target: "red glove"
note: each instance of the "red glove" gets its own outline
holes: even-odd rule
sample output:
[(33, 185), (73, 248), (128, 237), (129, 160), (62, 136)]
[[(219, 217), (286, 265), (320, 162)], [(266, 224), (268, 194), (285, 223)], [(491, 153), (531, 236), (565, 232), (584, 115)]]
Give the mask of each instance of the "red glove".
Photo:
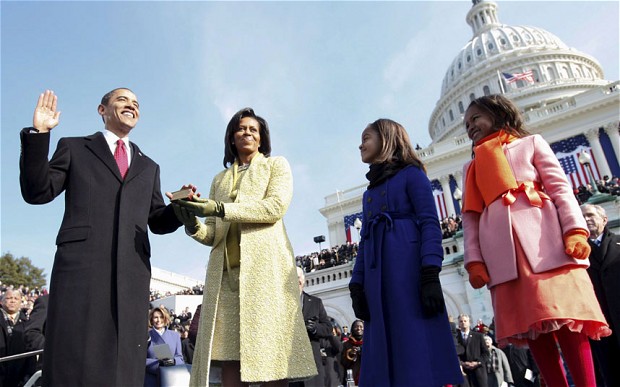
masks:
[(486, 266), (483, 262), (472, 262), (465, 267), (469, 274), (469, 281), (473, 288), (476, 289), (482, 288), (482, 287), (490, 282), (489, 275)]
[(565, 248), (565, 253), (570, 256), (576, 259), (585, 259), (589, 257), (591, 250), (587, 240), (588, 232), (582, 229), (574, 229), (567, 232), (563, 237)]

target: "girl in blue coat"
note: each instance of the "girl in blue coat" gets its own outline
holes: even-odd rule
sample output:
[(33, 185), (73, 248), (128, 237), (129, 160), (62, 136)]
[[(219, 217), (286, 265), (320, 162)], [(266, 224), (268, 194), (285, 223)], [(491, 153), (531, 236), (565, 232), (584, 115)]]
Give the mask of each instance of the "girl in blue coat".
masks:
[(349, 287), (356, 316), (365, 321), (365, 330), (359, 386), (421, 386), (428, 387), (462, 383), (463, 381), (447, 316), (439, 278), (443, 257), (442, 236), (431, 187), (421, 160), (415, 154), (406, 131), (400, 124), (388, 119), (379, 119), (366, 127), (362, 134), (360, 149), (362, 161), (371, 165), (366, 176), (370, 183), (363, 197), (363, 223), (358, 253)]

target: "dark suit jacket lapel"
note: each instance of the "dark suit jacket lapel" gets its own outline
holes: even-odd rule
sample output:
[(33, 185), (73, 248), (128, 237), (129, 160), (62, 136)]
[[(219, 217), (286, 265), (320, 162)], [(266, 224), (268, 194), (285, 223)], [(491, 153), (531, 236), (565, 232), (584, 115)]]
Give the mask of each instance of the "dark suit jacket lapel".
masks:
[(598, 246), (589, 239), (588, 242), (589, 246), (591, 247), (591, 251), (589, 259), (590, 261), (590, 267), (593, 269), (599, 270), (601, 268), (603, 256), (601, 253), (602, 249), (602, 247), (605, 243), (605, 241), (601, 242), (601, 246)]
[(89, 140), (86, 145), (95, 155), (96, 157), (100, 159), (111, 172), (116, 176), (119, 181), (123, 181), (122, 180), (119, 169), (113, 156), (103, 134), (99, 132), (85, 138)]
[(312, 311), (313, 306), (314, 305), (310, 304), (312, 300), (311, 299), (307, 293), (303, 292), (302, 303), (302, 311), (304, 319), (307, 319), (313, 317), (312, 315), (313, 309)]
[(613, 251), (616, 251), (613, 246), (609, 246), (614, 242), (612, 239), (612, 235), (609, 230), (605, 229), (605, 233), (602, 239), (599, 254), (600, 252), (601, 261), (600, 266), (603, 271), (618, 257), (613, 257)]
[[(140, 174), (146, 167), (147, 165), (145, 157), (141, 152), (138, 146), (134, 143), (130, 142), (132, 153), (131, 163), (129, 167), (128, 172), (125, 178), (125, 181), (129, 181)], [(120, 171), (119, 174), (120, 177)]]

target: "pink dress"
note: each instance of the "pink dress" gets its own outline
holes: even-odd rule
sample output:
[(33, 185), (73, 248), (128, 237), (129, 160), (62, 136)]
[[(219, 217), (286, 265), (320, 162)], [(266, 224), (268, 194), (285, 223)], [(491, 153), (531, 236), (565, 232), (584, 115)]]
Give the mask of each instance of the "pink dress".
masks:
[(496, 339), (501, 347), (510, 343), (520, 346), (527, 345), (527, 339), (536, 339), (539, 334), (555, 331), (566, 325), (571, 331), (585, 333), (589, 338), (597, 340), (611, 334), (596, 297), (589, 277), (585, 268), (565, 266), (551, 271), (539, 273), (533, 273), (518, 239), (515, 234), (514, 238), (517, 261), (518, 279), (502, 283), (491, 288), (491, 294), (495, 315), (495, 329)]

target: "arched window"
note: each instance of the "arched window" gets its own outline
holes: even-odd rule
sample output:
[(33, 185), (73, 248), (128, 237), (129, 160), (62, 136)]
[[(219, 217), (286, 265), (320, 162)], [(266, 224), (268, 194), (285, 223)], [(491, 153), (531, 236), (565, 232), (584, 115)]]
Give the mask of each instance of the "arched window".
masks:
[(578, 78), (583, 78), (583, 76), (582, 72), (580, 68), (575, 68), (575, 77)]
[(469, 96), (470, 102), (476, 99), (474, 92), (473, 94), (472, 92)]
[(483, 92), (485, 96), (487, 96), (491, 94), (489, 86), (485, 85), (483, 88)]
[(557, 75), (554, 68), (552, 66), (548, 66), (550, 67), (547, 67), (547, 74), (549, 78), (549, 80), (553, 80), (557, 78)]
[(462, 101), (459, 101), (458, 104), (459, 111), (462, 115), (464, 112), (464, 107)]
[(450, 121), (454, 121), (454, 115), (452, 110), (450, 108), (449, 113)]

